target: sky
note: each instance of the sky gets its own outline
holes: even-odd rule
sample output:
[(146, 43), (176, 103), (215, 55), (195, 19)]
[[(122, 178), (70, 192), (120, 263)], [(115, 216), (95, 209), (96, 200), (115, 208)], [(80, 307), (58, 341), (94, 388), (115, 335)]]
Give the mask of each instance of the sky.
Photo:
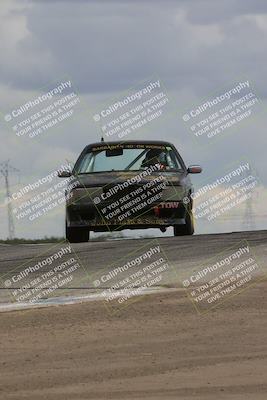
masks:
[[(187, 164), (200, 164), (203, 168), (203, 173), (192, 178), (196, 188), (223, 175), (230, 165), (237, 165), (241, 159), (251, 164), (258, 180), (250, 202), (239, 204), (221, 218), (216, 218), (210, 222), (203, 219), (197, 221), (196, 233), (218, 232), (242, 230), (245, 225), (244, 215), (249, 216), (252, 229), (266, 229), (266, 213), (267, 182), (266, 167), (266, 106), (267, 88), (265, 84), (267, 57), (267, 4), (265, 0), (93, 0), (0, 0), (0, 132), (1, 136), (0, 163), (9, 159), (11, 165), (21, 172), (11, 171), (9, 177), (11, 193), (46, 176), (68, 161), (72, 163), (87, 144), (100, 140), (101, 132), (93, 117), (104, 105), (111, 104), (145, 83), (159, 79), (169, 100), (169, 110), (164, 119), (160, 118), (126, 139), (163, 139), (172, 142), (178, 149)], [(245, 81), (249, 82), (249, 87), (257, 98), (257, 103), (251, 115), (213, 140), (194, 137), (190, 124), (183, 120), (183, 115), (209, 99), (213, 99)], [(7, 123), (4, 117), (22, 105), (69, 79), (80, 101), (74, 115), (47, 132), (30, 139), (25, 135), (17, 136), (11, 121)], [(61, 206), (30, 222), (26, 217), (18, 220), (14, 214), (16, 236), (32, 238), (54, 235), (61, 236), (64, 231), (64, 205)], [(5, 200), (5, 182), (2, 176), (0, 180), (1, 200), (0, 215), (1, 221), (0, 238), (8, 236), (7, 207)], [(13, 209), (19, 205), (14, 201)]]

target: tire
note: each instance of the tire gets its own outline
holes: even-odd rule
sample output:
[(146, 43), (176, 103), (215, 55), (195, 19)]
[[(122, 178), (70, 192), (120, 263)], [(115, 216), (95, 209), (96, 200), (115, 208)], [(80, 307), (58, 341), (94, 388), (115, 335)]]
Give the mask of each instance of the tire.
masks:
[(76, 228), (68, 227), (66, 224), (66, 239), (71, 243), (77, 243), (84, 242), (88, 242), (90, 234), (89, 229), (81, 228)]
[(186, 211), (186, 215), (185, 219), (186, 223), (183, 225), (174, 225), (174, 236), (178, 236), (193, 235), (194, 233), (194, 222), (193, 215), (191, 211), (190, 212)]

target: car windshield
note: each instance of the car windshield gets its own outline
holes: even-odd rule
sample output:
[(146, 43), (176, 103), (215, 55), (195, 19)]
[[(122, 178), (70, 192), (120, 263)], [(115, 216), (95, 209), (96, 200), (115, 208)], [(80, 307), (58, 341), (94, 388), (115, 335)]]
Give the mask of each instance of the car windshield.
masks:
[(183, 169), (172, 147), (168, 146), (148, 146), (140, 148), (132, 146), (132, 148), (117, 147), (108, 149), (109, 147), (99, 148), (95, 151), (90, 151), (84, 155), (76, 168), (77, 172), (81, 174), (99, 172), (122, 171), (136, 171), (145, 169), (152, 165), (158, 165), (160, 170), (166, 170), (166, 171)]

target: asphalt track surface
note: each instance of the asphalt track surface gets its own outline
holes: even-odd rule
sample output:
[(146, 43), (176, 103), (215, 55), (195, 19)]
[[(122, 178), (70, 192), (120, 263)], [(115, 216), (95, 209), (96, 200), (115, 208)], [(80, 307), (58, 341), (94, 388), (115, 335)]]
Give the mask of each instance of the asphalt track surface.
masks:
[[(232, 246), (246, 239), (252, 247), (262, 250), (267, 243), (267, 231), (254, 231), (252, 232), (239, 232), (219, 234), (199, 235), (176, 237), (167, 237), (125, 240), (118, 240), (102, 242), (96, 242), (92, 241), (87, 243), (72, 244), (78, 255), (85, 261), (85, 265), (93, 271), (98, 269), (98, 263), (103, 263), (108, 265), (112, 262), (139, 248), (143, 245), (156, 239), (162, 246), (168, 255), (169, 259), (177, 264), (191, 261), (199, 258), (204, 259), (211, 257)], [(7, 272), (20, 262), (24, 262), (55, 246), (54, 244), (49, 244), (37, 245), (33, 244), (21, 245), (2, 245), (0, 247), (1, 274)]]
[[(119, 279), (102, 282), (101, 277), (118, 266), (122, 266), (139, 255), (143, 254), (152, 247), (159, 246), (169, 264), (169, 268), (164, 273), (160, 282), (153, 285), (168, 288), (181, 288), (183, 280), (192, 270), (199, 270), (209, 264), (212, 260), (216, 261), (222, 258), (224, 254), (232, 248), (233, 252), (239, 247), (248, 244), (261, 268), (261, 273), (267, 272), (266, 258), (267, 252), (267, 231), (257, 231), (253, 232), (242, 232), (222, 234), (202, 235), (197, 235), (186, 237), (166, 237), (130, 240), (119, 240), (103, 242), (93, 242), (75, 244), (71, 244), (71, 252), (79, 261), (80, 269), (73, 274), (74, 278), (70, 284), (66, 283), (58, 290), (52, 291), (48, 298), (67, 296), (85, 296), (108, 288)], [(3, 282), (15, 274), (19, 273), (28, 267), (34, 265), (59, 251), (66, 244), (27, 245), (0, 245), (0, 271), (1, 275), (0, 304), (15, 300)], [(37, 272), (32, 273), (28, 276), (33, 278), (50, 271), (51, 266), (47, 265)], [(17, 288), (26, 284), (31, 278), (23, 280), (12, 287)], [(71, 257), (67, 253), (58, 263), (68, 260)], [(131, 268), (132, 272), (139, 270), (141, 266)], [(94, 281), (100, 279), (99, 286), (95, 286)]]
[[(158, 239), (177, 273), (176, 281), (171, 273), (166, 275), (164, 285), (174, 289), (142, 297), (117, 314), (108, 313), (100, 300), (77, 304), (7, 312), (1, 313), (0, 336), (1, 350), (0, 373), (0, 400), (83, 400), (88, 399), (141, 400), (163, 400), (167, 399), (204, 400), (224, 399), (229, 400), (266, 400), (267, 352), (266, 337), (267, 327), (266, 254), (267, 231)], [(191, 268), (206, 264), (207, 260), (234, 246), (238, 246), (246, 240), (262, 268), (262, 278), (242, 293), (230, 299), (204, 315), (197, 313), (181, 285), (180, 276)], [(100, 269), (150, 243), (151, 239), (81, 244), (74, 245), (75, 251), (88, 271), (98, 273)], [(52, 246), (21, 245), (17, 246), (0, 246), (1, 258), (1, 275), (5, 276), (15, 267), (29, 261)], [(93, 288), (73, 288), (72, 292), (80, 290), (84, 293)], [(6, 299), (6, 289), (2, 289), (2, 302)], [(63, 292), (69, 295), (71, 290), (67, 287)]]

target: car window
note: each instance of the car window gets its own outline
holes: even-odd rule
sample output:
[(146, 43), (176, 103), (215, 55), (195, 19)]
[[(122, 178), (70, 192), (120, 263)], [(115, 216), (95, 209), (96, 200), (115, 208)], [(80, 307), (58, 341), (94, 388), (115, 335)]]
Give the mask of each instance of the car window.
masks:
[(153, 148), (139, 149), (135, 148), (127, 149), (123, 148), (123, 153), (119, 155), (107, 157), (106, 150), (90, 152), (85, 155), (78, 166), (78, 173), (91, 173), (96, 172), (119, 171), (133, 171), (146, 169), (151, 165), (159, 164), (163, 167), (160, 169), (171, 170), (182, 169), (175, 153), (171, 147), (167, 147), (164, 149), (157, 149)]

